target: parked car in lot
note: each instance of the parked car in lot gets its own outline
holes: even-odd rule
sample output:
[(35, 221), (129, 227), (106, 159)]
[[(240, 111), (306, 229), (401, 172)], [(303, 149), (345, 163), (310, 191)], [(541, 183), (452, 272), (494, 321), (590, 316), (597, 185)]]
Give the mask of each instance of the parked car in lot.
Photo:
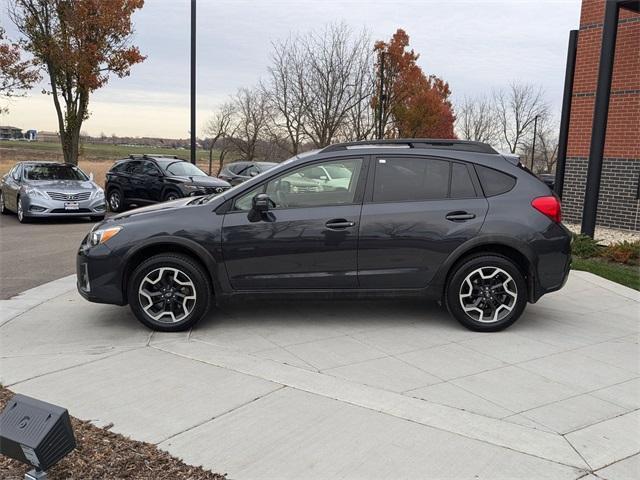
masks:
[(94, 221), (99, 221), (104, 218), (106, 210), (104, 192), (96, 183), (79, 168), (75, 165), (52, 162), (18, 162), (0, 181), (0, 212), (4, 214), (10, 211), (16, 212), (19, 222), (24, 223), (31, 218), (68, 216), (87, 217)]
[(257, 162), (240, 161), (226, 164), (219, 173), (218, 178), (228, 181), (232, 185), (236, 185), (249, 179), (276, 166), (278, 163), (268, 162)]
[(555, 186), (555, 175), (553, 174), (539, 174), (538, 176), (540, 179), (542, 181), (551, 189), (553, 190)]
[[(117, 215), (96, 226), (81, 244), (77, 257), (78, 291), (90, 301), (130, 306), (139, 321), (156, 330), (173, 331), (189, 328), (206, 314), (211, 304), (233, 297), (369, 295), (411, 295), (443, 301), (450, 313), (468, 329), (497, 332), (518, 320), (527, 302), (535, 302), (544, 294), (560, 289), (565, 284), (570, 266), (570, 233), (561, 223), (560, 203), (547, 186), (511, 157), (502, 156), (487, 144), (449, 140), (414, 139), (338, 144), (292, 158), (265, 173), (216, 196), (178, 200)], [(341, 184), (335, 188), (293, 191), (291, 187), (300, 178), (313, 178), (318, 168), (327, 172), (338, 171)]]
[(173, 200), (184, 197), (222, 193), (231, 186), (228, 182), (208, 175), (196, 166), (184, 160), (174, 156), (148, 155), (132, 155), (128, 158), (117, 161), (107, 174), (105, 188), (108, 204), (111, 211), (118, 212), (125, 210), (131, 204), (142, 205)]

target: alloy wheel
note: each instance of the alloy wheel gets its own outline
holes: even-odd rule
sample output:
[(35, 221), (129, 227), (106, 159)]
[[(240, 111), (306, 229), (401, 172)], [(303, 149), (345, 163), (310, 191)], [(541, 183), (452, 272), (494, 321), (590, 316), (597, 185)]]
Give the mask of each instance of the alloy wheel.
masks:
[(22, 222), (24, 221), (24, 213), (21, 199), (19, 197), (17, 200), (17, 216), (19, 221)]
[(197, 299), (195, 284), (186, 273), (179, 269), (171, 267), (161, 267), (151, 271), (141, 281), (138, 290), (138, 298), (143, 311), (153, 320), (162, 323), (177, 323), (189, 316), (194, 309)]
[(498, 267), (487, 266), (479, 268), (469, 273), (462, 283), (459, 292), (460, 304), (467, 315), (474, 320), (483, 323), (494, 323), (503, 320), (515, 307), (518, 297), (518, 293), (516, 283), (510, 274)]
[(118, 192), (114, 191), (110, 193), (109, 198), (109, 206), (111, 210), (115, 212), (119, 210), (120, 204), (120, 196)]

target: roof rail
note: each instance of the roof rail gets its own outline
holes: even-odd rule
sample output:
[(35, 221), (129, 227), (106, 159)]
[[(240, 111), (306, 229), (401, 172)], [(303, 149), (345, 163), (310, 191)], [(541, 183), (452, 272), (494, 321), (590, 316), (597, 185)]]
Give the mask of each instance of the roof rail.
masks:
[(499, 153), (488, 144), (480, 142), (451, 139), (428, 139), (417, 138), (413, 139), (392, 139), (368, 140), (340, 143), (328, 146), (321, 150), (321, 153), (362, 148), (402, 148), (425, 149), (442, 149), (492, 154), (497, 154)]
[(179, 157), (175, 155), (153, 154), (149, 154), (146, 153), (142, 154), (129, 154), (128, 158), (133, 159), (137, 159), (142, 158), (140, 159), (157, 158), (168, 158), (179, 159)]

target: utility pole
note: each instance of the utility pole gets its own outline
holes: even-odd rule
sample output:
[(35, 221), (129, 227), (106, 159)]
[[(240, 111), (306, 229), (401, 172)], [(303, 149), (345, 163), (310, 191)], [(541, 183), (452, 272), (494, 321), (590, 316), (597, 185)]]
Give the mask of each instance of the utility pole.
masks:
[(378, 101), (378, 135), (378, 139), (382, 139), (384, 136), (383, 115), (384, 103), (385, 99), (384, 90), (384, 66), (385, 52), (381, 50), (380, 55), (379, 82), (380, 82), (379, 88)]
[(192, 164), (196, 165), (196, 0), (191, 0), (191, 31), (190, 64), (190, 151), (190, 159)]
[(534, 171), (535, 153), (535, 149), (537, 133), (537, 124), (539, 115), (534, 116), (534, 124), (533, 141), (532, 145), (531, 162), (531, 169), (532, 173)]

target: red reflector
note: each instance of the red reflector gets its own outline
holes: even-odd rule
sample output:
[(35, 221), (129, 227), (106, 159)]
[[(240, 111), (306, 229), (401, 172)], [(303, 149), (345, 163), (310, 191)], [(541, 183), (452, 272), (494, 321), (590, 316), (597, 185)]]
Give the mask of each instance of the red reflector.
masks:
[(539, 197), (534, 199), (531, 204), (534, 208), (551, 219), (555, 222), (560, 223), (561, 221), (561, 206), (560, 202), (557, 197), (553, 196), (545, 196), (543, 197)]

